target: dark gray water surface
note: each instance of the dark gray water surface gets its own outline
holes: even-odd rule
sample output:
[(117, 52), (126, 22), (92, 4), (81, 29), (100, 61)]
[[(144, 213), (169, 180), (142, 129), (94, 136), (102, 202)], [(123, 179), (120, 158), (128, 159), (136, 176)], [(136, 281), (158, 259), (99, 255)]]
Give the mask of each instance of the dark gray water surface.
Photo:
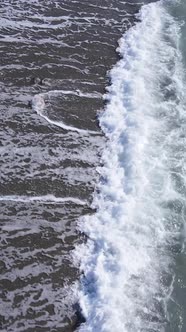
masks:
[[(89, 206), (97, 178), (96, 167), (99, 163), (99, 157), (105, 140), (97, 125), (97, 113), (103, 109), (102, 95), (107, 83), (106, 73), (117, 60), (116, 49), (118, 39), (134, 20), (134, 15), (142, 4), (135, 1), (93, 0), (89, 1), (45, 0), (5, 0), (0, 2), (0, 127), (0, 164), (1, 168), (0, 183), (0, 243), (1, 248), (0, 265), (0, 327), (3, 332), (72, 331), (76, 328), (79, 318), (74, 305), (76, 301), (75, 296), (70, 293), (70, 288), (79, 277), (79, 272), (73, 265), (70, 254), (75, 245), (85, 239), (77, 231), (77, 221), (80, 216), (87, 213), (92, 213)], [(63, 121), (66, 125), (89, 131), (82, 132), (67, 130), (51, 124), (32, 109), (32, 98), (39, 93), (45, 93), (47, 118), (57, 121)], [(61, 91), (56, 95), (55, 90)]]

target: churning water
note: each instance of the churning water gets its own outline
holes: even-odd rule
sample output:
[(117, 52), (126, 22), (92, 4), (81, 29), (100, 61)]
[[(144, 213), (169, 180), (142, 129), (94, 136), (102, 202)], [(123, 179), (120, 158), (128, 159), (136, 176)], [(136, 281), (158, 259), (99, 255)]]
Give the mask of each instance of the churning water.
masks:
[(80, 327), (80, 331), (101, 332), (139, 332), (186, 331), (186, 302), (185, 298), (186, 278), (185, 270), (186, 256), (185, 242), (186, 192), (186, 111), (185, 50), (186, 30), (185, 26), (186, 8), (184, 1), (164, 1), (144, 5), (137, 16), (138, 21), (119, 41), (118, 51), (121, 57), (110, 73), (111, 84), (105, 93), (106, 107), (99, 119), (100, 125), (108, 140), (102, 156), (103, 167), (98, 168), (101, 179), (94, 196), (93, 207), (97, 209), (96, 214), (82, 219), (78, 227), (88, 235), (88, 243), (77, 248), (75, 254), (80, 260), (81, 269), (84, 273), (79, 294), (81, 306), (86, 322)]

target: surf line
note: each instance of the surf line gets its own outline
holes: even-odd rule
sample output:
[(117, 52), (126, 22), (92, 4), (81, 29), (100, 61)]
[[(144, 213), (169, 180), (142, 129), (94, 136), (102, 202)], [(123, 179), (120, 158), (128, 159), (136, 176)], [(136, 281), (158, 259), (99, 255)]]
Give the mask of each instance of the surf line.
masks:
[[(180, 220), (178, 205), (180, 201), (180, 190), (176, 186), (171, 172), (182, 160), (179, 155), (171, 153), (180, 149), (182, 131), (178, 133), (178, 128), (184, 130), (182, 114), (185, 112), (183, 94), (184, 82), (182, 78), (183, 71), (179, 47), (180, 29), (179, 22), (173, 18), (162, 1), (143, 6), (137, 17), (139, 21), (120, 38), (118, 51), (121, 57), (110, 73), (111, 84), (107, 90), (106, 98), (107, 104), (105, 110), (100, 118), (100, 125), (108, 140), (102, 156), (102, 162), (103, 166), (98, 168), (100, 179), (93, 199), (93, 203), (96, 213), (92, 215), (83, 216), (78, 225), (81, 232), (85, 233), (87, 237), (87, 242), (76, 248), (74, 254), (74, 264), (79, 260), (79, 268), (82, 274), (78, 297), (80, 306), (85, 322), (80, 327), (78, 332), (121, 332), (164, 331), (166, 327), (168, 314), (168, 303), (173, 286), (174, 280), (172, 272), (173, 258), (169, 248), (176, 243)], [(170, 86), (175, 95), (175, 99), (170, 94)], [(180, 145), (174, 145), (176, 136)]]
[(70, 202), (75, 203), (75, 204), (85, 206), (83, 205), (88, 205), (88, 202), (86, 201), (81, 200), (77, 198), (71, 197), (67, 197), (61, 198), (63, 197), (57, 197), (53, 195), (35, 196), (29, 196), (19, 195), (21, 196), (15, 195), (7, 195), (3, 196), (0, 196), (0, 201), (6, 201), (21, 202), (26, 203), (33, 202), (52, 203), (52, 204), (59, 203), (66, 203)]
[[(44, 114), (44, 113), (46, 106), (44, 99), (44, 96), (50, 94), (64, 93), (64, 91), (62, 90), (53, 90), (55, 91), (50, 91), (46, 93), (43, 93), (35, 95), (32, 100), (32, 107), (34, 111), (36, 111), (37, 114), (43, 118), (49, 123), (56, 126), (68, 131), (73, 131), (77, 132), (81, 134), (93, 134), (100, 135), (100, 133), (99, 131), (95, 131), (77, 128), (77, 127), (66, 125), (64, 122), (60, 121), (51, 120), (48, 116)], [(82, 95), (78, 94), (80, 93), (78, 91), (76, 95), (85, 96), (84, 94)], [(70, 92), (67, 93), (70, 94)]]

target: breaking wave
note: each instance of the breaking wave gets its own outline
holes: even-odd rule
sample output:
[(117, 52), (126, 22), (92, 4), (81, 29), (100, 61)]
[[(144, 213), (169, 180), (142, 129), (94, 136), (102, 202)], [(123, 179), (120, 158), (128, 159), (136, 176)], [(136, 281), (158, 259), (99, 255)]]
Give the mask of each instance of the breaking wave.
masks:
[(175, 20), (169, 12), (169, 8), (172, 4), (161, 1), (152, 4), (144, 5), (138, 15), (139, 22), (120, 38), (118, 51), (121, 59), (110, 72), (111, 83), (105, 97), (107, 105), (100, 119), (100, 125), (108, 140), (102, 158), (104, 166), (99, 168), (100, 183), (94, 196), (93, 207), (97, 210), (96, 214), (82, 219), (79, 224), (80, 230), (88, 235), (88, 243), (76, 248), (75, 256), (79, 261), (83, 274), (79, 298), (81, 308), (86, 321), (78, 330), (89, 332), (142, 332), (164, 331), (167, 323), (167, 303), (172, 291), (175, 276), (172, 272), (173, 253), (177, 245), (181, 245), (180, 236), (183, 225), (183, 215), (185, 188), (183, 182), (183, 153), (185, 138), (185, 89), (181, 53), (179, 49), (180, 31), (180, 23)]

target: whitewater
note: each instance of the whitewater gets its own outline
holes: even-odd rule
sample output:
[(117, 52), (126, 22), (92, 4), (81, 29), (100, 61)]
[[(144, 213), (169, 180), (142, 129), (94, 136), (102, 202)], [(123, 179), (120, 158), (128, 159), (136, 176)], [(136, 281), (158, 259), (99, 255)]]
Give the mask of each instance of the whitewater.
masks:
[(146, 332), (165, 331), (169, 323), (169, 313), (167, 308), (173, 292), (175, 278), (174, 267), (176, 250), (184, 250), (184, 240), (185, 174), (185, 133), (186, 123), (185, 76), (180, 45), (182, 23), (171, 14), (172, 8), (180, 3), (171, 1), (159, 1), (143, 6), (137, 17), (137, 23), (126, 32), (119, 41), (118, 51), (120, 59), (110, 72), (110, 84), (105, 95), (106, 107), (99, 119), (100, 126), (107, 138), (107, 143), (102, 156), (102, 165), (98, 169), (100, 180), (95, 193), (92, 206), (96, 209), (96, 213), (82, 218), (79, 222), (79, 230), (88, 236), (87, 243), (77, 247), (74, 254), (75, 259), (79, 261), (80, 268), (83, 273), (79, 293), (79, 303), (86, 321), (79, 327), (80, 332)]

